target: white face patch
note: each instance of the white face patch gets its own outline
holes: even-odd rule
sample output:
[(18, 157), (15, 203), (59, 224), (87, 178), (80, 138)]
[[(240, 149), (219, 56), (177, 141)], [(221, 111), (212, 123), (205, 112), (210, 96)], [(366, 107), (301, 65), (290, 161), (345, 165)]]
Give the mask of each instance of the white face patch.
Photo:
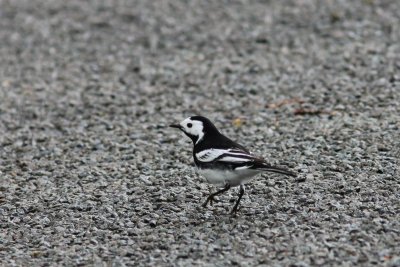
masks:
[(182, 130), (186, 133), (193, 136), (197, 136), (198, 137), (196, 143), (196, 144), (204, 137), (203, 126), (203, 122), (196, 120), (191, 120), (190, 117), (181, 122), (180, 125), (182, 126)]

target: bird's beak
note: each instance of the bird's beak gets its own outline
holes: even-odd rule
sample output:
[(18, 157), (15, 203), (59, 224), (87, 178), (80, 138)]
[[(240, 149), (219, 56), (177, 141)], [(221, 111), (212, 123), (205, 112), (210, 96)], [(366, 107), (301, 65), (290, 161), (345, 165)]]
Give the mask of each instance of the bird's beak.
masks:
[(182, 126), (178, 124), (171, 124), (170, 127), (175, 128), (182, 129)]

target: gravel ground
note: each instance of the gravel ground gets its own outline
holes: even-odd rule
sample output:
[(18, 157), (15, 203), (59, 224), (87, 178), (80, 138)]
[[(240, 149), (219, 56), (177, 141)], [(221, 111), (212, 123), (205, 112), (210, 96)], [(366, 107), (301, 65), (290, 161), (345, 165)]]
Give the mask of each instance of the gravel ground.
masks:
[[(251, 266), (351, 266), (358, 265), (400, 266), (400, 188), (399, 184), (400, 70), (400, 1), (391, 0), (319, 1), (315, 0), (253, 1), (156, 1), (0, 0), (0, 261), (2, 266), (146, 266), (221, 266), (228, 265)], [(207, 209), (200, 206), (212, 188), (194, 171), (191, 155), (192, 144), (178, 132), (165, 126), (196, 114), (207, 116), (226, 134), (276, 164), (285, 165), (299, 173), (298, 179), (268, 173), (260, 176), (248, 185), (237, 217), (231, 217), (228, 212), (237, 196), (237, 187), (220, 197), (217, 204)]]

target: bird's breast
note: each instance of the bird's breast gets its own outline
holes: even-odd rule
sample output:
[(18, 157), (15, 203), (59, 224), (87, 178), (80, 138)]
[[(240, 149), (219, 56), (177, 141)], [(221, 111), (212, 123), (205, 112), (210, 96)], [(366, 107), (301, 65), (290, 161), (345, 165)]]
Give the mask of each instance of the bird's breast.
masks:
[(246, 169), (247, 170), (232, 170), (210, 169), (204, 169), (199, 168), (198, 170), (199, 174), (206, 178), (207, 182), (216, 185), (220, 185), (222, 186), (226, 184), (230, 184), (232, 186), (237, 186), (243, 184), (247, 182), (254, 176), (259, 173), (259, 171)]

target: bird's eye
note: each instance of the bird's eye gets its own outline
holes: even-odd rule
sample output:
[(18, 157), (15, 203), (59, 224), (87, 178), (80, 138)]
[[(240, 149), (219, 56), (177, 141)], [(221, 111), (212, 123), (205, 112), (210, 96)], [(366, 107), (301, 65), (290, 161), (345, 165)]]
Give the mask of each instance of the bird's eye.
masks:
[(187, 126), (189, 128), (193, 127), (192, 126), (192, 123), (188, 123)]

